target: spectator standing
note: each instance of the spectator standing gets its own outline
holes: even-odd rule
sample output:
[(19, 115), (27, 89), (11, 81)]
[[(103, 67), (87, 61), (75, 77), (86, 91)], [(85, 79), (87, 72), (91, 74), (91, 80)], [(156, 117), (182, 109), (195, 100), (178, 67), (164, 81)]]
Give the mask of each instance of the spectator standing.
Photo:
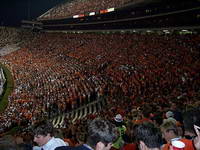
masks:
[(116, 124), (119, 135), (116, 141), (117, 142), (114, 142), (112, 147), (115, 149), (119, 149), (123, 147), (124, 143), (124, 141), (123, 136), (124, 136), (126, 131), (126, 127), (123, 122), (123, 118), (122, 118), (121, 114), (117, 114), (114, 118), (115, 124)]
[(162, 137), (160, 129), (156, 127), (153, 123), (149, 122), (145, 122), (141, 124), (140, 124), (135, 127), (135, 137), (139, 147), (139, 149), (144, 150), (160, 150), (162, 143)]
[(66, 146), (59, 147), (54, 150), (108, 150), (111, 148), (112, 144), (112, 142), (116, 140), (117, 134), (116, 127), (111, 123), (109, 121), (103, 120), (99, 118), (98, 118), (91, 121), (88, 127), (88, 135), (86, 144), (81, 145), (76, 147)]
[(194, 125), (199, 126), (200, 126), (200, 111), (198, 109), (194, 108), (193, 109), (186, 111), (183, 115), (183, 120), (185, 132), (185, 138), (190, 139), (194, 139), (196, 136), (197, 135), (194, 129)]
[(183, 119), (182, 114), (178, 107), (176, 103), (172, 102), (171, 103), (171, 110), (173, 113), (173, 118), (181, 123), (183, 123)]
[(53, 150), (57, 147), (62, 146), (66, 146), (66, 144), (63, 140), (59, 138), (55, 138), (53, 135), (53, 125), (49, 122), (44, 122), (46, 121), (42, 122), (35, 127), (34, 134), (34, 142), (36, 142), (41, 149), (44, 150)]
[(176, 124), (172, 121), (166, 121), (168, 122), (164, 122), (161, 126), (161, 129), (163, 137), (166, 141), (167, 143), (163, 145), (162, 150), (169, 150), (171, 145), (171, 142), (174, 141), (180, 141), (184, 143), (185, 145), (184, 150), (194, 150), (193, 144), (192, 141), (181, 137), (178, 134), (178, 128)]
[(193, 108), (193, 109), (186, 111), (183, 116), (183, 120), (185, 131), (185, 137), (192, 140), (196, 150), (200, 150), (200, 127), (199, 129), (200, 125), (200, 110), (196, 108)]

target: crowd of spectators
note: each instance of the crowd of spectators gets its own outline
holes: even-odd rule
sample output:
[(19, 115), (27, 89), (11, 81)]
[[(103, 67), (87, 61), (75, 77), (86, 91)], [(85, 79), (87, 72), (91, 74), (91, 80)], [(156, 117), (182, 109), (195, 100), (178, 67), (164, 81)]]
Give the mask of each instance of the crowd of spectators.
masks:
[(20, 45), (20, 44), (24, 45), (22, 44), (29, 42), (25, 39), (32, 37), (34, 33), (30, 31), (24, 30), (20, 28), (14, 28), (6, 27), (2, 26), (1, 28), (0, 26), (0, 35), (1, 33), (0, 40), (0, 48), (1, 48), (7, 45), (11, 45), (15, 44)]
[[(71, 143), (80, 143), (85, 141), (85, 123), (97, 116), (110, 120), (118, 113), (122, 115), (130, 128), (132, 123), (137, 123), (147, 119), (151, 116), (153, 121), (160, 125), (165, 114), (169, 110), (181, 112), (192, 107), (199, 106), (200, 91), (199, 87), (200, 83), (200, 74), (199, 70), (200, 64), (199, 60), (200, 38), (198, 34), (184, 35), (132, 34), (85, 34), (45, 33), (37, 33), (37, 35), (28, 36), (26, 41), (32, 41), (22, 44), (20, 50), (13, 52), (8, 55), (1, 57), (0, 62), (4, 64), (11, 70), (15, 84), (13, 93), (9, 97), (9, 104), (5, 112), (0, 115), (0, 128), (4, 130), (13, 125), (29, 125), (34, 124), (43, 119), (49, 119), (54, 113), (58, 114), (65, 113), (96, 100), (100, 96), (106, 94), (108, 103), (102, 111), (94, 115), (90, 115), (71, 124), (69, 120), (65, 119), (64, 137), (69, 138)], [(175, 119), (182, 123), (181, 117), (177, 115)]]
[[(10, 121), (17, 123), (22, 122), (25, 118), (33, 123), (37, 119), (36, 116), (51, 116), (46, 112), (53, 112), (59, 110), (59, 112), (66, 112), (79, 106), (86, 104), (91, 101), (96, 99), (101, 94), (102, 90), (107, 83), (103, 77), (99, 75), (92, 74), (92, 70), (85, 65), (70, 57), (65, 54), (80, 45), (80, 41), (77, 41), (76, 35), (68, 36), (70, 37), (60, 34), (56, 35), (56, 34), (50, 35), (42, 34), (37, 37), (37, 42), (27, 44), (25, 47), (20, 50), (14, 52), (2, 58), (3, 63), (7, 65), (11, 70), (14, 76), (15, 84), (15, 88), (13, 93), (9, 98), (9, 105), (7, 114), (8, 116), (3, 115), (1, 122), (5, 119), (5, 126), (10, 126)], [(68, 37), (68, 44), (65, 43), (67, 39)], [(14, 115), (11, 117), (10, 115)]]
[(101, 9), (102, 10), (106, 10), (105, 9), (122, 7), (124, 5), (128, 3), (136, 3), (144, 0), (74, 0), (72, 1), (68, 1), (57, 6), (51, 9), (43, 15), (37, 18), (40, 19), (59, 19), (64, 18), (71, 17), (75, 15), (85, 14), (89, 14), (90, 12), (94, 12), (99, 13)]
[(12, 44), (17, 42), (19, 40), (18, 33), (16, 28), (12, 28), (0, 27), (0, 35), (1, 33), (0, 40), (0, 47), (2, 47), (8, 44)]
[[(35, 33), (30, 31), (29, 33), (29, 31), (17, 28), (12, 28), (3, 26), (1, 27), (0, 28), (0, 56), (3, 56), (8, 54), (14, 51), (15, 51), (20, 48), (20, 45), (24, 45), (22, 44), (27, 43), (31, 41), (28, 41), (31, 37), (33, 37)], [(26, 40), (27, 38), (28, 40)]]

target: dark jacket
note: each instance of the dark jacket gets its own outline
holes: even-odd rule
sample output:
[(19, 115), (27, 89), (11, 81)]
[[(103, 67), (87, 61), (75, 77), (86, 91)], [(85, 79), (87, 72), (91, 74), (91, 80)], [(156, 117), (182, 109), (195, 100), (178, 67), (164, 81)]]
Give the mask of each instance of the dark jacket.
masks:
[(80, 146), (75, 147), (69, 146), (64, 146), (58, 147), (54, 150), (92, 150), (87, 147), (83, 145)]

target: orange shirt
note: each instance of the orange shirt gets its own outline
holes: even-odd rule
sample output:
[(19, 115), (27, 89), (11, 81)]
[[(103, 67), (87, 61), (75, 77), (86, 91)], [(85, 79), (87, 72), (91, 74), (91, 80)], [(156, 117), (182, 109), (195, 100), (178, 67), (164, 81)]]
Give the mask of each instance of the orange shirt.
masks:
[[(184, 144), (185, 142), (185, 146), (184, 150), (195, 150), (195, 148), (194, 148), (192, 140), (184, 139), (180, 139), (180, 142), (181, 140)], [(169, 150), (170, 148), (170, 143), (167, 143), (167, 145), (166, 143), (162, 149), (163, 150)]]

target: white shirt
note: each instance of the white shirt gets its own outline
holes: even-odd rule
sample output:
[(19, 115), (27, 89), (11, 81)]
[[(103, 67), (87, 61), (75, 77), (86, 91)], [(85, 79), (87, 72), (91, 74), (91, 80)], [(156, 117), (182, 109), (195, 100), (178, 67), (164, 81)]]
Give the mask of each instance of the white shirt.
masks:
[(42, 149), (38, 146), (34, 146), (33, 149), (34, 150), (40, 150)]
[(45, 150), (53, 150), (58, 147), (63, 146), (67, 146), (65, 142), (61, 139), (60, 138), (56, 138), (52, 137), (46, 144), (41, 147), (42, 148)]

